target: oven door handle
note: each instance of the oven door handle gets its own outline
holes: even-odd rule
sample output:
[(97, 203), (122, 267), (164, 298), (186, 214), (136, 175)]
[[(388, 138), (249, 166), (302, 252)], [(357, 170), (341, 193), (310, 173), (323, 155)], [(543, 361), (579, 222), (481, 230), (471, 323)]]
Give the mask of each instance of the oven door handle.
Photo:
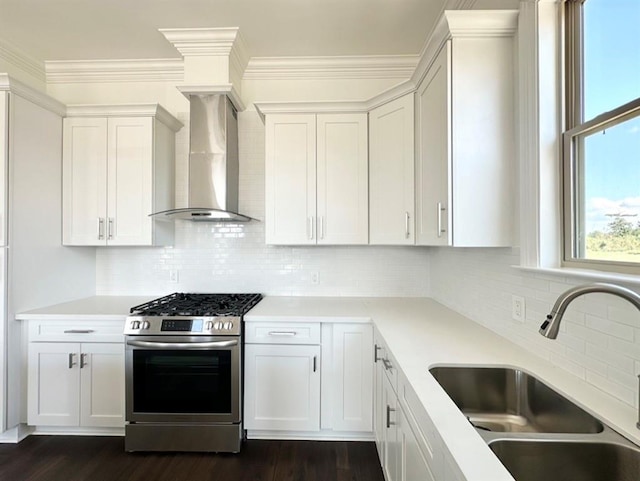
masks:
[(192, 342), (176, 343), (135, 340), (127, 340), (127, 345), (135, 347), (158, 349), (187, 349), (185, 350), (194, 349), (219, 348), (235, 346), (238, 345), (238, 340), (233, 340), (202, 342)]

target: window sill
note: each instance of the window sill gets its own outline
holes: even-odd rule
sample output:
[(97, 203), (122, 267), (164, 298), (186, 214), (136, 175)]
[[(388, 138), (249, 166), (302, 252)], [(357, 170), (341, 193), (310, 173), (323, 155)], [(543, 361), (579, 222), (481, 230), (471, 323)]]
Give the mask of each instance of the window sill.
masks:
[(513, 268), (519, 270), (536, 274), (542, 274), (555, 276), (565, 278), (573, 278), (584, 279), (594, 281), (620, 283), (629, 285), (640, 286), (640, 276), (636, 275), (608, 272), (587, 269), (565, 268), (530, 267), (514, 265)]

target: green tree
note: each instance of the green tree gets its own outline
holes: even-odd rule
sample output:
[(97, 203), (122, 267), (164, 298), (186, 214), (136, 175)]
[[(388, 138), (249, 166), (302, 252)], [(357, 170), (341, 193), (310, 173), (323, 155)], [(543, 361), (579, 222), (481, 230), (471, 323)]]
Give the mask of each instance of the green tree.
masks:
[(622, 217), (615, 217), (607, 226), (608, 233), (615, 237), (623, 237), (630, 234), (633, 229), (632, 223)]

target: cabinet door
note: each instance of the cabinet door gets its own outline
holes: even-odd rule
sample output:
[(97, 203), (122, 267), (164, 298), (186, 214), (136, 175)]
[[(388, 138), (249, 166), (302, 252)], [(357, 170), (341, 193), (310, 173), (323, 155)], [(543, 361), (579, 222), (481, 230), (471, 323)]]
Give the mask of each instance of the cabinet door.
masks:
[(63, 122), (63, 244), (68, 245), (106, 245), (107, 203), (106, 181), (107, 175), (107, 119), (87, 117), (85, 118), (65, 118)]
[(79, 426), (80, 375), (79, 366), (80, 345), (75, 343), (30, 343), (28, 350), (28, 425), (57, 426)]
[(396, 394), (392, 388), (387, 376), (383, 376), (384, 380), (383, 391), (383, 441), (383, 453), (382, 464), (385, 475), (386, 481), (398, 481), (401, 475), (400, 468), (400, 460), (401, 453), (398, 435), (398, 431), (399, 407)]
[(369, 114), (370, 133), (370, 243), (395, 245), (414, 244), (414, 188), (415, 184), (414, 171), (414, 95), (410, 94), (372, 110)]
[(317, 116), (317, 244), (368, 244), (368, 162), (367, 115), (363, 114), (323, 114)]
[(265, 204), (266, 244), (316, 244), (316, 115), (292, 114), (288, 115), (273, 114), (266, 117), (265, 143), (266, 147), (265, 158)]
[(373, 327), (369, 324), (333, 324), (333, 359), (334, 371), (333, 376), (335, 381), (333, 411), (334, 420), (333, 425), (334, 430), (372, 432), (373, 402)]
[(9, 150), (9, 93), (5, 91), (0, 92), (0, 246), (7, 246), (7, 218), (6, 213), (7, 207), (6, 203), (7, 195), (7, 182)]
[(417, 214), (416, 219), (417, 245), (450, 245), (452, 241), (450, 200), (451, 182), (451, 132), (450, 107), (451, 103), (450, 72), (451, 60), (450, 45), (448, 41), (437, 57), (418, 89), (416, 99), (417, 105), (416, 110), (417, 154), (416, 171)]
[(383, 461), (384, 454), (383, 445), (384, 441), (385, 419), (385, 411), (386, 407), (383, 401), (384, 384), (385, 380), (384, 368), (382, 360), (384, 357), (384, 348), (381, 344), (380, 340), (376, 337), (376, 342), (374, 346), (374, 431), (374, 435), (379, 457)]
[(125, 376), (124, 345), (120, 343), (83, 343), (81, 347), (80, 372), (81, 386), (80, 425), (85, 426), (108, 427), (123, 427), (125, 423)]
[(296, 431), (318, 431), (320, 427), (320, 346), (294, 345), (270, 345), (248, 344), (245, 350), (245, 428), (251, 430)]
[(412, 481), (416, 480), (427, 481), (435, 481), (435, 477), (426, 457), (421, 450), (417, 438), (412, 429), (401, 408), (398, 411), (398, 434), (401, 457), (399, 468), (401, 475), (399, 479), (403, 481)]
[(114, 117), (108, 119), (108, 174), (107, 178), (108, 196), (107, 240), (109, 245), (150, 245), (152, 241), (152, 220), (149, 216), (152, 212), (153, 186), (152, 182), (153, 168), (153, 130), (151, 117), (128, 117), (120, 118)]

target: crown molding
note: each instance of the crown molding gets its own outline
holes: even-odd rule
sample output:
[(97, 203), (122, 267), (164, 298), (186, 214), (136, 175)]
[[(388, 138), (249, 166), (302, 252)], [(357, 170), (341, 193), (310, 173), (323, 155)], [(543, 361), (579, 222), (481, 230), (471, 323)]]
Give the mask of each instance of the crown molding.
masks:
[(177, 86), (178, 90), (187, 98), (191, 95), (209, 95), (222, 94), (227, 95), (238, 112), (241, 112), (245, 110), (245, 105), (235, 87), (231, 84), (205, 85), (184, 85)]
[(264, 122), (265, 115), (276, 114), (297, 114), (320, 113), (364, 113), (368, 112), (368, 105), (366, 101), (315, 101), (311, 102), (255, 102), (254, 105)]
[(0, 91), (6, 91), (19, 96), (34, 103), (35, 104), (60, 116), (64, 117), (66, 113), (66, 106), (48, 95), (12, 78), (7, 74), (0, 74)]
[(0, 59), (2, 59), (19, 69), (25, 72), (39, 81), (44, 83), (46, 77), (43, 62), (31, 56), (16, 46), (5, 40), (0, 40)]
[(451, 10), (444, 13), (444, 18), (447, 23), (449, 31), (452, 37), (486, 37), (513, 36), (517, 30), (519, 10)]
[(175, 132), (179, 131), (184, 125), (159, 104), (125, 104), (115, 105), (95, 104), (93, 105), (68, 105), (66, 109), (66, 113), (68, 117), (154, 117)]
[(418, 63), (419, 55), (390, 55), (388, 56), (352, 56), (330, 57), (259, 57), (251, 59), (244, 73), (244, 79), (257, 80), (269, 79), (274, 80), (307, 79), (356, 79), (391, 78), (406, 79), (410, 77)]
[(420, 60), (411, 78), (415, 84), (419, 85), (444, 44), (451, 38), (458, 37), (479, 37), (514, 36), (517, 30), (519, 10), (445, 10), (429, 36), (420, 56)]
[[(170, 28), (158, 29), (165, 37), (183, 56), (190, 56), (229, 55), (239, 35), (239, 27), (228, 27), (226, 28)], [(240, 39), (238, 43), (244, 43)]]
[(368, 111), (411, 93), (415, 92), (417, 88), (417, 84), (411, 79), (409, 79), (373, 97), (365, 102)]
[(103, 82), (113, 82), (182, 81), (184, 74), (183, 59), (123, 59), (119, 60), (94, 60), (72, 61), (45, 61), (46, 83), (80, 83)]

